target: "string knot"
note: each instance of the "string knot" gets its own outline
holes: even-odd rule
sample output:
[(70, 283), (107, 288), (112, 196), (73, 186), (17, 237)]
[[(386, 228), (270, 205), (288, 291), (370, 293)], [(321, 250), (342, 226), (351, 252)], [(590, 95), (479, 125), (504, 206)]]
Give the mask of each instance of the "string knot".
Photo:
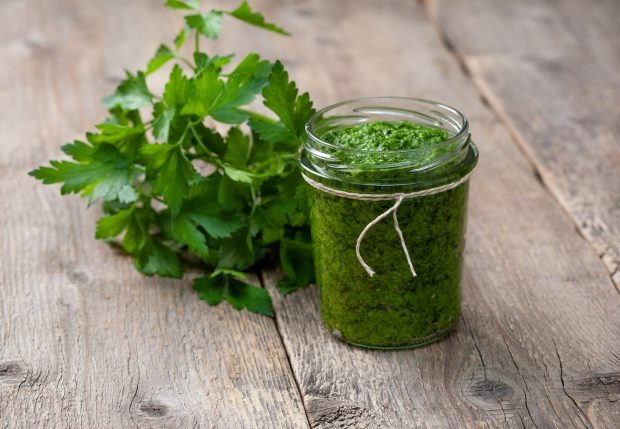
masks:
[(332, 195), (356, 200), (375, 201), (380, 201), (395, 200), (395, 203), (388, 209), (379, 215), (373, 220), (367, 224), (358, 237), (355, 248), (357, 259), (371, 278), (375, 275), (375, 271), (366, 263), (361, 254), (360, 250), (362, 242), (368, 232), (372, 227), (391, 214), (393, 218), (394, 227), (399, 239), (408, 265), (413, 277), (417, 277), (402, 230), (399, 225), (397, 214), (398, 209), (405, 198), (412, 198), (430, 195), (453, 189), (465, 182), (469, 179), (471, 172), (455, 182), (433, 188), (409, 193), (379, 194), (366, 194), (356, 193), (334, 189), (317, 182), (303, 174), (302, 175), (305, 181), (314, 188)]
[(398, 222), (397, 211), (405, 196), (405, 194), (400, 193), (392, 195), (396, 201), (394, 205), (371, 221), (362, 231), (358, 237), (356, 244), (356, 255), (358, 260), (371, 278), (375, 275), (375, 271), (366, 263), (361, 254), (360, 250), (362, 242), (369, 230), (383, 219), (391, 214), (393, 215), (394, 227), (397, 233), (410, 270), (413, 276), (416, 277), (417, 275), (413, 266), (409, 252), (401, 229)]

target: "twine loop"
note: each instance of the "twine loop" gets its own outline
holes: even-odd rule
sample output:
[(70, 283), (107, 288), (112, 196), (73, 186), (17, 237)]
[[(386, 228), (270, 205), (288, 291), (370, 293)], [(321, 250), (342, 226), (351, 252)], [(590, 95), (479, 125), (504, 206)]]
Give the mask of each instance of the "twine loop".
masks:
[(361, 245), (365, 237), (370, 229), (382, 220), (392, 214), (394, 226), (396, 232), (398, 236), (408, 265), (413, 277), (417, 277), (405, 240), (404, 236), (398, 222), (397, 211), (404, 199), (408, 199), (431, 195), (450, 190), (457, 187), (468, 180), (471, 175), (471, 172), (458, 180), (441, 186), (424, 190), (408, 193), (378, 194), (371, 194), (357, 193), (339, 190), (326, 186), (302, 174), (303, 179), (311, 186), (316, 189), (331, 195), (357, 200), (368, 201), (385, 201), (394, 200), (395, 204), (379, 215), (373, 220), (367, 224), (358, 237), (355, 248), (357, 259), (371, 278), (375, 275), (375, 271), (366, 263), (361, 254)]

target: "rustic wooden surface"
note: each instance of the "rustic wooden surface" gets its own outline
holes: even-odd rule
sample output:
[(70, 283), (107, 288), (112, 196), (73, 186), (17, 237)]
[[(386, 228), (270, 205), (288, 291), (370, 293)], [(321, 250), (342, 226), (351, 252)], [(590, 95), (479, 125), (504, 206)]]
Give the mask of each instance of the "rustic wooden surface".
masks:
[(171, 38), (180, 18), (152, 1), (5, 0), (0, 5), (0, 122), (0, 220), (2, 225), (0, 291), (0, 427), (195, 427), (438, 428), (457, 427), (620, 428), (620, 297), (617, 288), (620, 199), (619, 92), (618, 2), (525, 2), (447, 0), (419, 3), (408, 0), (286, 1), (264, 0), (251, 3), (296, 35), (284, 39), (227, 21), (222, 40), (211, 48), (242, 53), (255, 50), (273, 58), (282, 58), (301, 87), (309, 91), (320, 106), (348, 98), (372, 95), (407, 95), (438, 99), (466, 112), (482, 156), (472, 184), (463, 294), (463, 317), (455, 333), (443, 342), (414, 351), (382, 352), (353, 349), (334, 340), (320, 324), (315, 287), (282, 299), (272, 287), (277, 273), (265, 272), (262, 279), (276, 300), (276, 319), (235, 312), (224, 306), (210, 308), (196, 298), (187, 283), (144, 278), (134, 272), (130, 261), (92, 238), (97, 208), (86, 210), (77, 198), (59, 198), (57, 188), (41, 186), (25, 175), (28, 170), (59, 154), (59, 144), (78, 136), (104, 114), (96, 100), (109, 93), (125, 68), (141, 67), (160, 42)]
[(27, 171), (47, 158), (59, 156), (59, 142), (77, 137), (105, 113), (97, 101), (121, 79), (123, 66), (138, 68), (155, 49), (161, 38), (171, 38), (178, 23), (164, 25), (173, 16), (156, 2), (92, 1), (7, 1), (0, 3), (0, 26), (2, 147), (0, 151), (0, 182), (2, 233), (0, 251), (2, 268), (0, 292), (0, 427), (23, 428), (228, 427), (308, 427), (302, 403), (273, 319), (237, 312), (228, 307), (208, 308), (185, 283), (139, 276), (128, 259), (92, 239), (98, 209), (87, 210), (77, 197), (60, 198), (58, 188), (44, 187), (27, 176)]
[(619, 148), (620, 122), (620, 6), (617, 0), (599, 0), (591, 2), (577, 0), (555, 1), (528, 0), (507, 2), (498, 8), (494, 0), (443, 0), (432, 3), (433, 13), (441, 30), (469, 72), (477, 87), (504, 122), (539, 174), (544, 184), (573, 219), (579, 230), (592, 245), (607, 267), (620, 292), (620, 152)]

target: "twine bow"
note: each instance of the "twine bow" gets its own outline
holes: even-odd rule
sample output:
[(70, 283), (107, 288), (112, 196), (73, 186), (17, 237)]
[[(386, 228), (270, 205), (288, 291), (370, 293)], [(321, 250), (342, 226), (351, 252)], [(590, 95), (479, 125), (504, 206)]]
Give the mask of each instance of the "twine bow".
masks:
[(309, 185), (321, 191), (332, 195), (356, 200), (371, 201), (380, 201), (395, 200), (394, 205), (367, 224), (358, 237), (355, 248), (357, 259), (370, 277), (374, 276), (375, 272), (365, 261), (362, 256), (360, 251), (362, 242), (368, 232), (372, 227), (391, 214), (392, 214), (395, 230), (398, 236), (410, 270), (414, 278), (417, 275), (412, 262), (411, 257), (398, 221), (397, 212), (403, 200), (413, 198), (431, 195), (453, 189), (465, 182), (469, 179), (471, 172), (457, 181), (433, 188), (409, 193), (379, 194), (366, 194), (349, 192), (335, 189), (324, 185), (310, 178), (304, 174), (301, 175)]

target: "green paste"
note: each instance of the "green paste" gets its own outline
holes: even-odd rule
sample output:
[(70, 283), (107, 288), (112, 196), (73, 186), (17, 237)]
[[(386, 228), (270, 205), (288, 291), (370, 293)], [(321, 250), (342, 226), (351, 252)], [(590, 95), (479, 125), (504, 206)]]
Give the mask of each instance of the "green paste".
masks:
[[(404, 200), (398, 211), (398, 219), (418, 277), (411, 274), (391, 217), (386, 218), (371, 228), (360, 247), (364, 259), (376, 272), (373, 278), (369, 276), (358, 261), (355, 252), (356, 239), (367, 224), (394, 205), (394, 201), (363, 201), (339, 197), (311, 188), (310, 193), (313, 246), (320, 294), (321, 313), (325, 324), (334, 334), (349, 343), (371, 347), (405, 347), (425, 344), (444, 336), (458, 321), (460, 313), (460, 284), (466, 215), (468, 184), (464, 183), (454, 189), (436, 194)], [(378, 121), (361, 125), (351, 126), (327, 132), (322, 138), (335, 146), (368, 150), (403, 150), (431, 146), (448, 138), (446, 131), (409, 122), (391, 122)], [(385, 158), (369, 153), (362, 162), (369, 165), (383, 163)], [(390, 170), (383, 169), (380, 174), (390, 176)]]
[(384, 151), (407, 150), (431, 146), (444, 141), (449, 137), (448, 132), (442, 129), (424, 126), (416, 123), (401, 121), (397, 122), (375, 121), (360, 125), (329, 131), (322, 137), (325, 141), (342, 148), (370, 151)]

